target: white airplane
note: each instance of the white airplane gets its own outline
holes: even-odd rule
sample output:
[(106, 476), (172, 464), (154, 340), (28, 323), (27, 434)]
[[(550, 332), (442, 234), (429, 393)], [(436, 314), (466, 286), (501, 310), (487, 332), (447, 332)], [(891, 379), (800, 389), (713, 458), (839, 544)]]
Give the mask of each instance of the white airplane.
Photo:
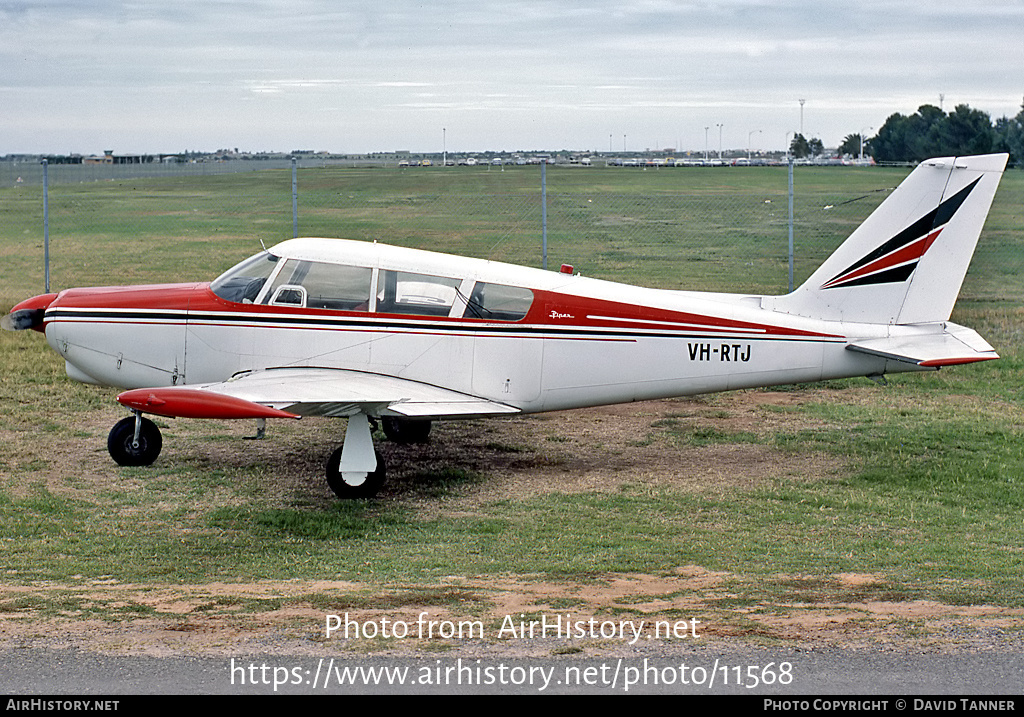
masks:
[(796, 291), (779, 297), (649, 289), (572, 275), (572, 267), (556, 272), (366, 242), (311, 238), (288, 240), (239, 263), (211, 283), (70, 289), (25, 300), (2, 319), (5, 328), (43, 331), (51, 347), (66, 359), (67, 375), (78, 381), (126, 388), (116, 399), (135, 413), (116, 424), (108, 437), (108, 451), (119, 465), (151, 465), (163, 444), (157, 426), (143, 415), (224, 419), (255, 418), (262, 437), (266, 418), (313, 416), (347, 417), (344, 444), (327, 460), (327, 482), (339, 497), (371, 497), (385, 480), (385, 465), (373, 444), (371, 423), (379, 420), (393, 441), (425, 441), (432, 420), (523, 414), (765, 386), (928, 369), (999, 358), (991, 346), (974, 331), (948, 321), (1008, 157), (1002, 155), (935, 158), (922, 163)]

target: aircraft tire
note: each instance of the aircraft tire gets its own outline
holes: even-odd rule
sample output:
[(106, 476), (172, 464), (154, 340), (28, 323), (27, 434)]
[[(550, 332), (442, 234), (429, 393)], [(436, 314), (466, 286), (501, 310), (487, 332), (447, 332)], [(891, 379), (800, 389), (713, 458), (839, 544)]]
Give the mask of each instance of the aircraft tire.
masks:
[(384, 416), (382, 420), (382, 427), (386, 437), (392, 442), (400, 444), (427, 443), (432, 425), (431, 420), (419, 420), (407, 419)]
[(351, 485), (345, 481), (340, 470), (342, 447), (338, 447), (328, 459), (326, 467), (326, 476), (328, 484), (332, 490), (339, 498), (346, 499), (371, 498), (375, 495), (383, 485), (386, 477), (386, 468), (384, 460), (381, 454), (375, 450), (377, 465), (376, 470), (368, 474), (364, 482), (358, 485)]
[(159, 429), (153, 421), (142, 417), (138, 445), (134, 447), (135, 417), (131, 416), (123, 419), (115, 424), (108, 436), (108, 451), (114, 461), (120, 466), (144, 466), (151, 465), (160, 454), (162, 447), (162, 437)]

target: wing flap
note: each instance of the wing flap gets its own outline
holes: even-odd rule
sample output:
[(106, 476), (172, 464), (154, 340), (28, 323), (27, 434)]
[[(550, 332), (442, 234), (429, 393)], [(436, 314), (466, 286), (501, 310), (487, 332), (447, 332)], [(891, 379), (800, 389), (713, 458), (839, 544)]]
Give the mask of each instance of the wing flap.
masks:
[(919, 334), (905, 335), (851, 342), (846, 349), (931, 368), (997, 359), (999, 354), (978, 334), (970, 328), (947, 322), (936, 326), (941, 331), (929, 330), (935, 327), (921, 327), (926, 330)]
[(519, 413), (519, 409), (484, 399), (466, 397), (466, 400), (448, 401), (412, 401), (393, 404), (389, 406), (389, 412), (406, 417), (425, 418), (435, 416), (457, 416), (464, 417), (490, 415), (507, 415)]

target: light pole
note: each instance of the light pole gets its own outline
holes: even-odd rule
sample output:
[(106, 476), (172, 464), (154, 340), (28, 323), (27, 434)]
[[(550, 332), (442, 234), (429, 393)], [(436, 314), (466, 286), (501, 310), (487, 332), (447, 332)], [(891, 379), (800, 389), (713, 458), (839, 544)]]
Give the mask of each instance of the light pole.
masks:
[(860, 144), (859, 161), (863, 163), (864, 155), (864, 141), (865, 131), (873, 130), (873, 127), (868, 127), (860, 130)]
[(709, 126), (705, 126), (705, 141), (704, 160), (706, 164), (708, 157), (708, 136)]
[(719, 128), (719, 160), (722, 161), (722, 132), (723, 124), (720, 123), (715, 125)]
[(748, 133), (748, 156), (747, 158), (749, 163), (751, 157), (751, 140), (752, 134), (757, 133), (761, 133), (761, 130), (753, 130)]
[(443, 154), (442, 167), (446, 167), (447, 165), (446, 137), (446, 128), (442, 128), (443, 136)]
[(800, 105), (800, 134), (803, 135), (804, 131), (803, 118), (804, 114), (803, 112), (804, 106), (806, 99), (799, 99), (798, 101)]

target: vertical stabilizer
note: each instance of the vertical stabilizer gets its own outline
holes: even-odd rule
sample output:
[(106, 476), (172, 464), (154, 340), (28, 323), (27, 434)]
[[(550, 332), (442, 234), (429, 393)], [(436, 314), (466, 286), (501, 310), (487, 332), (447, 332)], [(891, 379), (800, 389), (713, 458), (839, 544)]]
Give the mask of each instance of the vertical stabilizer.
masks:
[(827, 320), (887, 324), (913, 324), (948, 320), (961, 287), (1008, 157), (1006, 154), (937, 158), (922, 162), (873, 213), (850, 236), (798, 289), (788, 295), (766, 299), (764, 306), (782, 312)]

